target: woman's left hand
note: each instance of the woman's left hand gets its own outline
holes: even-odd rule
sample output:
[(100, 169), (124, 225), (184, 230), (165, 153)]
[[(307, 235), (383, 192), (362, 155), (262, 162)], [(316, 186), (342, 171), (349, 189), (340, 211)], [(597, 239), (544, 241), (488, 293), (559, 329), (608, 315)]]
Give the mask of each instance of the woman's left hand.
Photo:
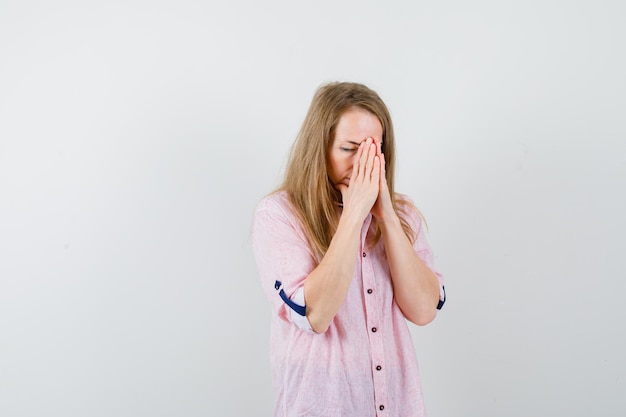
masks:
[(380, 161), (379, 190), (377, 199), (371, 211), (372, 214), (377, 220), (382, 221), (386, 218), (390, 218), (396, 215), (392, 202), (386, 178), (385, 162), (385, 158), (382, 152), (382, 144), (376, 141), (377, 156), (379, 156), (378, 160)]

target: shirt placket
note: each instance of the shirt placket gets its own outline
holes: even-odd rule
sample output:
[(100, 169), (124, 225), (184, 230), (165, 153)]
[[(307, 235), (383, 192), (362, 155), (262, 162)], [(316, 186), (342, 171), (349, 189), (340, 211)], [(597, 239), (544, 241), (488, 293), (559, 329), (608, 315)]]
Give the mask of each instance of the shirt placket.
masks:
[(368, 256), (366, 249), (366, 236), (369, 228), (370, 218), (364, 223), (364, 228), (361, 235), (361, 270), (364, 293), (366, 320), (370, 349), (374, 391), (374, 397), (377, 417), (387, 416), (388, 407), (386, 383), (386, 370), (384, 356), (384, 346), (383, 333), (380, 327), (382, 323), (380, 315), (380, 310), (376, 301), (379, 296), (380, 286), (376, 286), (372, 263), (373, 256)]

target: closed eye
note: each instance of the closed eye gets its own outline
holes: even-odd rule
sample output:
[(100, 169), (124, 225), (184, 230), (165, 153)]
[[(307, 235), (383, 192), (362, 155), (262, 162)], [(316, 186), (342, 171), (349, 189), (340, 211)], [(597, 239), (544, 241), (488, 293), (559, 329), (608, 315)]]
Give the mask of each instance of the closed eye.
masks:
[(350, 148), (340, 147), (340, 150), (347, 152), (353, 152), (357, 150), (356, 148)]

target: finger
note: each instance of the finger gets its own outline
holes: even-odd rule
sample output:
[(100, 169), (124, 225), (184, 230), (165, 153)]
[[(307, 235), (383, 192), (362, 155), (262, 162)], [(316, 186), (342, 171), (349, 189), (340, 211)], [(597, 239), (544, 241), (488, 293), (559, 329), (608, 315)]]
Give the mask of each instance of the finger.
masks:
[(379, 157), (380, 161), (380, 178), (381, 186), (382, 186), (384, 182), (386, 185), (386, 163), (384, 155), (382, 155)]
[(376, 146), (376, 154), (380, 156), (382, 153), (382, 141), (378, 141), (376, 138), (372, 138), (372, 139)]
[(369, 147), (367, 155), (366, 168), (366, 178), (368, 179), (372, 179), (372, 175), (373, 171), (379, 170), (379, 164), (375, 164), (376, 150), (375, 146), (372, 142), (369, 146)]
[(360, 164), (359, 163), (363, 151), (363, 147), (361, 143), (358, 148), (354, 158), (353, 168), (350, 181), (351, 183), (357, 179), (359, 175)]
[(374, 167), (372, 174), (372, 182), (375, 184), (379, 184), (380, 182), (381, 169), (382, 169), (379, 155), (375, 155), (373, 159)]
[(361, 150), (361, 154), (359, 158), (359, 170), (358, 177), (361, 181), (365, 178), (367, 159), (368, 159), (369, 147), (369, 143), (366, 139), (366, 141), (362, 142), (360, 146), (363, 149), (359, 149)]

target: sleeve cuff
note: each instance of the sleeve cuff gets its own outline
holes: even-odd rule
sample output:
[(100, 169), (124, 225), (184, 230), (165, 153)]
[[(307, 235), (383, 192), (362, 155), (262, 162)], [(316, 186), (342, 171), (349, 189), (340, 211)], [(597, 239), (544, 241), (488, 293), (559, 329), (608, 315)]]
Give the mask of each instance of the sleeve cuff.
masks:
[(306, 308), (304, 296), (304, 287), (302, 286), (298, 288), (292, 298), (287, 297), (280, 281), (276, 281), (275, 288), (284, 302), (287, 309), (289, 320), (301, 330), (311, 334), (315, 334), (306, 315)]
[[(293, 310), (289, 308), (289, 316), (292, 322), (300, 329), (308, 333), (314, 333), (306, 315), (301, 315), (297, 313)], [(304, 288), (300, 287), (296, 292), (292, 298), (293, 302), (306, 308), (304, 297)]]
[(446, 301), (446, 296), (445, 287), (446, 286), (442, 285), (440, 287), (440, 298), (437, 306), (437, 310), (441, 310)]

